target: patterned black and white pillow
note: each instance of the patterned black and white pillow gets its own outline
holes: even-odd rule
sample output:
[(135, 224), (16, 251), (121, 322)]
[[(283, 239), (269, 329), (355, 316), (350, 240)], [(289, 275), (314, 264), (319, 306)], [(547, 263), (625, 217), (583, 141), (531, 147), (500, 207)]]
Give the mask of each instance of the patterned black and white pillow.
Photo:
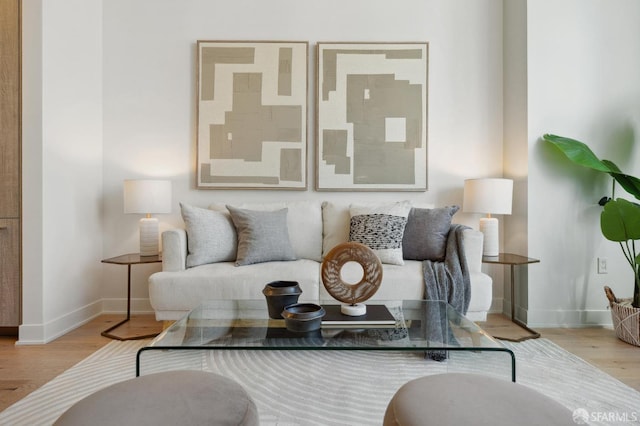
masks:
[(404, 232), (411, 206), (408, 201), (374, 205), (350, 205), (350, 228), (349, 241), (358, 242), (366, 245), (374, 251), (382, 263), (404, 265), (403, 258), (402, 245)]

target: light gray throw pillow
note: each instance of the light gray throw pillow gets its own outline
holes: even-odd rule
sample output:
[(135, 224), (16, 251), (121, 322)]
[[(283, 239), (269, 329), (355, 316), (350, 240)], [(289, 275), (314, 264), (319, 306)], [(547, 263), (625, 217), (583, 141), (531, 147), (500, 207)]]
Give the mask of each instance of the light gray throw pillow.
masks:
[(452, 221), (453, 215), (459, 210), (459, 206), (454, 205), (441, 208), (428, 209), (412, 208), (408, 216), (407, 224), (404, 231), (403, 242), (403, 254), (405, 259), (410, 260), (422, 260), (441, 261), (445, 259), (446, 244), (447, 238)]
[(238, 246), (236, 260), (236, 266), (273, 261), (288, 261), (297, 259), (290, 242), (287, 224), (287, 208), (274, 211), (261, 211), (240, 209), (227, 205), (238, 236)]
[(237, 238), (235, 228), (228, 214), (192, 206), (180, 203), (181, 211), (187, 234), (187, 244), (188, 252), (186, 262), (188, 268), (204, 264), (229, 261), (235, 260), (237, 248)]

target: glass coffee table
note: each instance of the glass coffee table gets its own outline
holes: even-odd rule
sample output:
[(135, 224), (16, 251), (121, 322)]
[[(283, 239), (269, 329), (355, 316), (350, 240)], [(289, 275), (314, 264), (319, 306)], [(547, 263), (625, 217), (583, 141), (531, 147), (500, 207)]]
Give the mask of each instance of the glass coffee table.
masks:
[[(288, 331), (283, 319), (269, 319), (266, 301), (262, 300), (222, 300), (205, 302), (166, 329), (147, 346), (139, 349), (136, 359), (136, 376), (140, 375), (142, 356), (149, 351), (192, 350), (312, 350), (421, 351), (434, 359), (445, 359), (450, 351), (499, 352), (507, 354), (510, 360), (511, 380), (516, 382), (516, 361), (514, 353), (484, 331), (476, 324), (457, 312), (451, 305), (441, 301), (410, 300), (398, 301), (369, 301), (368, 306), (373, 313), (372, 305), (384, 306), (392, 316), (393, 321), (379, 321), (376, 317), (364, 322), (349, 323), (335, 322), (323, 322), (321, 329), (304, 333)], [(335, 305), (335, 302), (324, 302), (322, 306)]]

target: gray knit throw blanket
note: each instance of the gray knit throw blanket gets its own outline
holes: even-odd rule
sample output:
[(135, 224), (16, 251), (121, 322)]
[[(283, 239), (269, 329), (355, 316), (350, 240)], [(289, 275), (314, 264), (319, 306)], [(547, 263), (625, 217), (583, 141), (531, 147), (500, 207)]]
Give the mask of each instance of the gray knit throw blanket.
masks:
[[(464, 315), (468, 310), (471, 294), (469, 271), (463, 246), (463, 231), (469, 227), (458, 224), (452, 224), (446, 241), (446, 252), (444, 261), (433, 261), (427, 260), (423, 261), (423, 269), (425, 285), (425, 299), (445, 301), (451, 305), (455, 310)], [(427, 339), (434, 342), (455, 346), (457, 342), (450, 330), (446, 317), (446, 312), (442, 309), (431, 307), (425, 313)], [(440, 361), (447, 358), (446, 351), (427, 351), (427, 357)]]

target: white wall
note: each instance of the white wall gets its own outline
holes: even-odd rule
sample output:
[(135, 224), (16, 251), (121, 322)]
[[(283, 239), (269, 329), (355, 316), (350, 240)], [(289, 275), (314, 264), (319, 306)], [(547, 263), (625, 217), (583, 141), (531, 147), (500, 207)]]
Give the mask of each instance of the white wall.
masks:
[[(588, 144), (598, 156), (613, 160), (622, 170), (634, 175), (640, 175), (640, 44), (640, 3), (635, 0), (537, 0), (528, 2), (527, 19), (528, 35), (528, 154), (529, 158), (528, 223), (529, 255), (541, 258), (541, 265), (529, 267), (529, 302), (527, 316), (530, 325), (580, 325), (592, 323), (611, 323), (602, 286), (610, 285), (618, 296), (631, 297), (633, 275), (617, 244), (604, 240), (599, 229), (600, 207), (596, 205), (599, 198), (610, 193), (610, 178), (570, 164), (552, 147), (539, 140), (544, 133), (553, 133), (578, 139)], [(608, 259), (609, 275), (596, 274), (596, 260), (600, 256)]]
[(23, 153), (23, 258), (24, 262), (23, 297), (23, 322), (19, 331), (21, 344), (47, 342), (102, 311), (100, 261), (102, 254), (102, 34), (102, 6), (100, 0), (24, 0), (23, 5), (24, 32)]
[[(414, 0), (392, 3), (380, 0), (301, 2), (294, 0), (263, 1), (235, 0), (224, 1), (110, 0), (104, 3), (104, 131), (105, 257), (137, 250), (137, 216), (122, 214), (122, 181), (128, 178), (167, 177), (173, 180), (174, 208), (173, 214), (160, 216), (161, 226), (181, 225), (178, 201), (206, 207), (211, 202), (259, 201), (281, 199), (357, 199), (368, 200), (411, 199), (436, 205), (461, 204), (464, 178), (502, 175), (502, 2), (494, 0)], [(429, 192), (423, 193), (336, 193), (314, 191), (315, 150), (314, 125), (315, 95), (315, 44), (319, 41), (426, 41), (430, 43), (429, 76)], [(301, 40), (310, 42), (309, 119), (309, 191), (261, 191), (195, 190), (195, 43), (200, 40)], [(104, 265), (104, 294), (107, 311), (123, 308), (123, 272), (111, 265)], [(138, 310), (147, 309), (146, 275), (160, 268), (156, 265), (134, 267), (134, 307)], [(457, 213), (455, 220), (477, 227), (478, 216)]]
[[(214, 201), (235, 202), (248, 200), (307, 199), (413, 200), (438, 205), (461, 204), (464, 178), (502, 175), (502, 0), (409, 0), (393, 3), (381, 0), (324, 1), (320, 2), (237, 0), (212, 1), (198, 0), (24, 0), (25, 61), (24, 182), (24, 324), (19, 331), (21, 343), (47, 341), (101, 311), (124, 311), (126, 296), (126, 268), (100, 264), (100, 259), (137, 250), (137, 216), (122, 214), (122, 181), (129, 178), (160, 177), (173, 179), (174, 212), (160, 217), (162, 228), (182, 224), (177, 205), (180, 201), (202, 206)], [(319, 193), (314, 191), (314, 120), (315, 43), (319, 41), (429, 41), (429, 190), (425, 193)], [(310, 42), (309, 140), (308, 191), (210, 191), (194, 189), (195, 141), (195, 44), (198, 39), (221, 40), (301, 40)], [(146, 279), (159, 265), (133, 267), (133, 311), (149, 310)], [(454, 220), (477, 227), (478, 216), (459, 213)]]
[[(280, 199), (341, 199), (386, 200), (407, 198), (437, 205), (461, 203), (464, 178), (503, 175), (515, 178), (514, 215), (505, 219), (504, 248), (539, 258), (543, 261), (524, 270), (527, 295), (521, 302), (522, 313), (532, 326), (610, 322), (601, 286), (609, 283), (620, 296), (631, 295), (631, 274), (618, 249), (599, 235), (597, 200), (609, 190), (609, 180), (569, 165), (559, 154), (538, 139), (548, 131), (585, 140), (599, 155), (611, 159), (629, 173), (640, 174), (638, 135), (640, 120), (640, 4), (635, 0), (514, 0), (504, 4), (499, 0), (409, 0), (392, 4), (381, 0), (328, 1), (311, 3), (292, 0), (185, 1), (157, 0), (24, 0), (23, 176), (24, 240), (23, 326), (19, 329), (21, 343), (48, 341), (101, 311), (125, 311), (126, 268), (100, 264), (99, 259), (137, 250), (137, 216), (122, 214), (122, 181), (127, 178), (168, 177), (174, 182), (174, 212), (160, 217), (162, 228), (182, 224), (177, 206), (180, 201), (203, 206), (215, 201), (229, 202)], [(425, 193), (320, 193), (313, 191), (315, 44), (319, 41), (425, 41), (430, 43), (429, 98), (429, 190)], [(309, 143), (309, 189), (305, 191), (212, 191), (194, 190), (195, 140), (195, 43), (197, 39), (224, 40), (305, 40), (310, 42)], [(146, 279), (159, 265), (134, 267), (134, 311), (149, 310)], [(596, 275), (596, 257), (608, 258), (610, 274)], [(455, 221), (476, 226), (478, 216), (459, 213)], [(493, 269), (495, 296), (502, 296), (501, 273)]]
[[(529, 176), (528, 161), (527, 126), (528, 119), (527, 102), (527, 0), (509, 0), (504, 3), (504, 59), (504, 101), (503, 176), (514, 180), (514, 188), (512, 214), (503, 217), (504, 230), (503, 236), (505, 252), (528, 255), (528, 174)], [(523, 267), (517, 267), (518, 296), (515, 300), (516, 306), (526, 306), (526, 284), (527, 274)], [(510, 292), (510, 285), (506, 285), (504, 297), (503, 312), (510, 312), (512, 296)], [(495, 266), (491, 272), (492, 277), (502, 272), (507, 283), (510, 278), (508, 266)], [(494, 299), (499, 296), (494, 288)]]
[[(42, 145), (43, 129), (42, 116), (43, 82), (42, 52), (43, 46), (42, 9), (42, 0), (22, 1), (22, 23), (23, 29), (30, 27), (30, 31), (23, 30), (22, 41), (22, 153), (22, 201), (23, 205), (22, 256), (23, 267), (22, 286), (22, 326), (19, 331), (21, 340), (34, 340), (43, 340), (41, 328), (44, 323), (43, 276), (43, 229), (42, 216), (43, 170)], [(32, 333), (28, 332), (30, 326)]]

